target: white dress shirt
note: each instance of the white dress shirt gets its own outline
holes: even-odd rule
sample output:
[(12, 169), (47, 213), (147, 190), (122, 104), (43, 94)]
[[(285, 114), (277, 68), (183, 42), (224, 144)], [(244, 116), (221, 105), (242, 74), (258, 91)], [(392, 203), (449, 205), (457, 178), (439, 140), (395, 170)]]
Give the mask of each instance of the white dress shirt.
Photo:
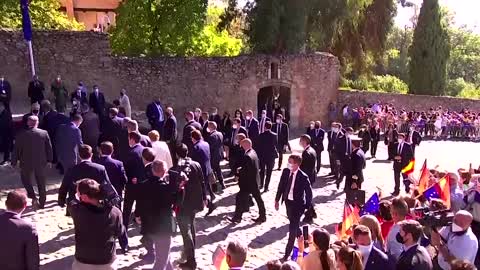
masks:
[[(451, 232), (450, 226), (441, 229), (440, 234), (443, 238), (447, 239), (447, 247), (451, 255), (460, 260), (465, 260), (473, 264), (475, 261), (476, 254), (478, 249), (478, 243), (477, 238), (469, 227), (467, 231), (463, 236), (458, 236)], [(440, 267), (444, 270), (450, 270), (451, 268), (450, 264), (446, 262), (446, 261), (441, 253), (439, 253), (438, 258), (438, 263)]]
[(292, 174), (293, 176), (292, 181), (288, 195), (287, 199), (293, 201), (294, 199), (294, 195), (293, 195), (296, 178), (296, 174), (297, 176), (298, 168), (296, 171), (292, 171), (289, 176), (289, 179)]
[(400, 230), (400, 226), (398, 224), (394, 224), (391, 229), (387, 236), (386, 243), (386, 247), (387, 253), (396, 259), (398, 259), (403, 250), (403, 244), (397, 242), (396, 238), (397, 232), (398, 234)]
[(152, 148), (155, 154), (155, 160), (158, 160), (165, 161), (167, 165), (168, 169), (172, 167), (174, 165), (173, 164), (170, 152), (168, 146), (165, 142), (161, 141), (155, 141), (157, 142), (152, 142)]

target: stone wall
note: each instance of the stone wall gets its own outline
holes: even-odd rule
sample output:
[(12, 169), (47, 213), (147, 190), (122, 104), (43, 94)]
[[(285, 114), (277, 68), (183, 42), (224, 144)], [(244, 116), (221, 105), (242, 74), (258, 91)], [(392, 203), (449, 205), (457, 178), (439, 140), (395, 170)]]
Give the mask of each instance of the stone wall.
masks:
[[(158, 58), (132, 58), (111, 56), (107, 35), (90, 32), (35, 32), (33, 38), (36, 69), (41, 79), (49, 85), (57, 74), (61, 74), (70, 92), (81, 79), (90, 89), (93, 84), (98, 84), (110, 100), (117, 97), (121, 88), (126, 88), (134, 109), (143, 110), (148, 102), (155, 96), (160, 96), (163, 103), (172, 106), (176, 109), (178, 118), (184, 118), (179, 114), (197, 107), (207, 109), (213, 106), (218, 107), (220, 112), (226, 110), (232, 112), (237, 108), (256, 110), (258, 92), (260, 88), (270, 86), (282, 86), (291, 88), (290, 116), (294, 127), (304, 127), (311, 118), (326, 119), (327, 105), (337, 99), (339, 76), (339, 63), (336, 57), (323, 53), (279, 56), (253, 55), (235, 57), (199, 58), (166, 57)], [(4, 73), (13, 86), (15, 111), (22, 111), (29, 105), (26, 96), (27, 84), (31, 77), (26, 45), (20, 32), (0, 32), (0, 73)], [(268, 79), (271, 62), (279, 63), (280, 79)]]
[(475, 111), (480, 112), (480, 100), (444, 97), (417, 95), (411, 95), (393, 94), (378, 92), (351, 90), (350, 91), (344, 90), (340, 90), (338, 94), (337, 104), (340, 107), (347, 103), (351, 107), (357, 107), (366, 106), (367, 103), (372, 104), (380, 101), (383, 103), (390, 103), (394, 104), (396, 108), (404, 108), (408, 110), (425, 111), (432, 107), (442, 106), (442, 108), (447, 108), (458, 111), (467, 108)]

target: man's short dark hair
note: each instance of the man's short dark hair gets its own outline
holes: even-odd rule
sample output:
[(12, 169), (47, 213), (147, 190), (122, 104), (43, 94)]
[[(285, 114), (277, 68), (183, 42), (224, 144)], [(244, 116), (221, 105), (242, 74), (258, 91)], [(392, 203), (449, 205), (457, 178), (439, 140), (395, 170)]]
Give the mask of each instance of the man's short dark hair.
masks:
[(79, 122), (83, 121), (83, 117), (79, 114), (74, 114), (71, 118), (72, 121), (75, 122)]
[(293, 154), (289, 156), (289, 159), (291, 159), (295, 162), (293, 163), (300, 165), (302, 162), (302, 158), (301, 156), (296, 154)]
[(114, 150), (114, 148), (113, 144), (109, 141), (105, 141), (101, 143), (100, 148), (102, 154), (105, 155), (112, 155)]
[(148, 162), (153, 162), (155, 159), (155, 154), (152, 148), (149, 148), (147, 147), (143, 149), (142, 154), (143, 159), (144, 159)]
[(271, 129), (272, 127), (273, 126), (271, 121), (267, 121), (265, 124), (265, 129)]
[(129, 140), (133, 140), (135, 143), (139, 143), (141, 139), (141, 134), (139, 132), (135, 131), (131, 132), (128, 135)]
[(353, 134), (354, 131), (352, 127), (349, 127), (345, 128), (345, 131), (348, 132), (352, 132)]
[(311, 141), (311, 137), (309, 135), (305, 134), (304, 134), (300, 136), (300, 140), (302, 140), (308, 144), (306, 145), (310, 145)]
[(400, 136), (404, 138), (406, 137), (405, 133), (398, 133), (398, 137), (400, 137)]
[(89, 145), (83, 144), (81, 145), (80, 145), (78, 149), (79, 155), (82, 160), (86, 160), (91, 158), (93, 154), (92, 149)]
[(356, 225), (353, 231), (354, 238), (356, 238), (361, 235), (364, 236), (370, 235), (371, 237), (371, 232), (369, 228), (367, 226), (363, 225)]
[(455, 259), (451, 264), (451, 270), (476, 270), (477, 268), (471, 263), (465, 260), (463, 260)]
[(118, 114), (118, 109), (116, 108), (110, 108), (109, 110), (109, 114), (112, 116), (117, 116)]
[(90, 198), (93, 199), (101, 200), (103, 196), (101, 191), (100, 186), (95, 180), (89, 179), (83, 179), (77, 182), (78, 191), (81, 195), (85, 195)]
[(247, 248), (242, 244), (239, 242), (235, 241), (233, 242), (229, 242), (227, 248), (227, 255), (230, 256), (231, 260), (235, 265), (230, 266), (232, 267), (239, 267), (243, 266), (246, 260), (247, 254)]
[(410, 233), (412, 236), (414, 242), (416, 242), (419, 240), (423, 233), (423, 228), (421, 224), (418, 221), (414, 220), (405, 220), (400, 222), (399, 221), (399, 225), (404, 232), (405, 234)]
[(200, 131), (199, 130), (195, 130), (191, 132), (191, 136), (194, 140), (198, 141), (202, 139), (202, 135)]
[(15, 211), (19, 211), (24, 209), (27, 203), (27, 198), (25, 194), (16, 191), (12, 191), (8, 193), (6, 202), (6, 206), (7, 210)]
[(176, 152), (180, 158), (186, 158), (188, 155), (188, 147), (184, 144), (182, 144), (177, 147)]
[(241, 119), (239, 118), (234, 118), (233, 121), (234, 123), (241, 124)]
[(407, 215), (409, 210), (408, 205), (405, 201), (404, 199), (398, 197), (391, 200), (391, 208), (395, 210), (398, 214), (402, 216), (406, 216)]

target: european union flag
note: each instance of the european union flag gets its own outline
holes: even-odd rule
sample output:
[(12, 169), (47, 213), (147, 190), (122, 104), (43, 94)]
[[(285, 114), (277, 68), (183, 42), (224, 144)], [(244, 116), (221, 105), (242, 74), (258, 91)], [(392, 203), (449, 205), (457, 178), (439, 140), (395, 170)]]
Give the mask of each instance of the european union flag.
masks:
[(423, 194), (426, 200), (430, 201), (432, 199), (440, 199), (440, 192), (439, 190), (440, 188), (438, 184), (434, 184), (434, 185), (426, 190), (425, 191)]
[(368, 214), (372, 215), (376, 215), (379, 211), (379, 197), (377, 193), (374, 193), (368, 200), (363, 207), (360, 212), (360, 216), (363, 216)]
[(31, 21), (29, 13), (29, 4), (28, 0), (20, 0), (21, 9), (22, 15), (22, 25), (23, 29), (24, 37), (26, 41), (31, 41), (32, 39), (32, 30)]

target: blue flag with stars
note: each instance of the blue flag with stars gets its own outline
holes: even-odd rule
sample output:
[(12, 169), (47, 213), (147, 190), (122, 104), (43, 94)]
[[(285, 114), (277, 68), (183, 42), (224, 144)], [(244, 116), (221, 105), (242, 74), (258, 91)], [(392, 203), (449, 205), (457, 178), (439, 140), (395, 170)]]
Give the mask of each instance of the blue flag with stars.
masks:
[(363, 207), (360, 212), (360, 216), (368, 215), (368, 214), (372, 215), (376, 215), (379, 211), (379, 195), (376, 193), (374, 193), (368, 200)]
[(30, 16), (29, 11), (29, 0), (20, 0), (21, 9), (22, 17), (22, 26), (25, 40), (27, 41), (31, 41), (32, 39), (32, 29)]
[(426, 200), (430, 201), (432, 199), (440, 199), (440, 190), (439, 192), (440, 186), (437, 184), (435, 184), (429, 188), (428, 189), (424, 191), (423, 196), (424, 196)]

